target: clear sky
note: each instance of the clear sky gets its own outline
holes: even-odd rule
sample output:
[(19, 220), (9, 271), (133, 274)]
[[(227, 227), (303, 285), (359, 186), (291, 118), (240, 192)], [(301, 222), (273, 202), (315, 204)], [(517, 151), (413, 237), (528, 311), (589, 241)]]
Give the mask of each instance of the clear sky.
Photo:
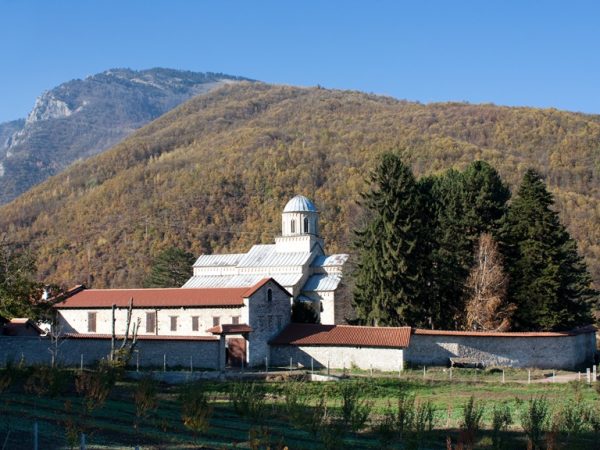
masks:
[(245, 76), (272, 83), (359, 90), (422, 102), (445, 101), (493, 102), (497, 104), (548, 107), (600, 114), (600, 2), (559, 1), (457, 0), (435, 1), (298, 1), (68, 0), (0, 0), (0, 122), (26, 116), (38, 94), (63, 82), (117, 67), (139, 69), (162, 67), (200, 71), (212, 71)]

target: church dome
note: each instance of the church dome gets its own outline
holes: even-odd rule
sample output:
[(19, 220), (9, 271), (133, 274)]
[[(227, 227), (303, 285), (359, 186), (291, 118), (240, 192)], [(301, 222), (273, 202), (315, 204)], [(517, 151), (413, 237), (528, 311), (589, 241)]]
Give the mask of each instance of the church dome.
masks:
[(290, 200), (288, 202), (285, 206), (283, 211), (284, 213), (289, 212), (317, 212), (316, 208), (312, 201), (306, 197), (301, 195), (297, 195)]

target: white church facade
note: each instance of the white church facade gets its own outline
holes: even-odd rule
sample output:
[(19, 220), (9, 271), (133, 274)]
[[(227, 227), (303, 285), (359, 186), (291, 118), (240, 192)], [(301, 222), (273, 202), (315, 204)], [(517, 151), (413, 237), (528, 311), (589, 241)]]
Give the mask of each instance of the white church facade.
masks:
[(273, 278), (288, 291), (292, 294), (294, 301), (310, 302), (320, 314), (320, 323), (330, 325), (342, 322), (344, 317), (336, 317), (336, 296), (339, 292), (343, 274), (343, 268), (348, 258), (347, 254), (326, 255), (324, 248), (324, 241), (319, 232), (319, 213), (313, 202), (304, 196), (298, 195), (293, 198), (285, 205), (282, 215), (282, 224), (281, 235), (276, 237), (274, 244), (262, 245), (255, 245), (246, 253), (201, 255), (194, 264), (192, 277), (184, 284), (183, 288), (232, 288), (251, 287), (263, 278)]

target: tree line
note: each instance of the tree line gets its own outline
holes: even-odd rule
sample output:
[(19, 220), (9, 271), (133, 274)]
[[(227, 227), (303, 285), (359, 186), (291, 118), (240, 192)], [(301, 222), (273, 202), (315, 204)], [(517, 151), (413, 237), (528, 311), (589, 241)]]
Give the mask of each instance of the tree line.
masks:
[(369, 188), (361, 194), (361, 203), (365, 210), (363, 223), (356, 229), (353, 245), (356, 263), (353, 275), (354, 287), (353, 301), (358, 323), (379, 326), (409, 326), (446, 329), (465, 329), (507, 331), (563, 330), (592, 323), (591, 311), (598, 294), (591, 286), (592, 279), (574, 241), (560, 221), (553, 207), (554, 201), (536, 170), (527, 170), (512, 201), (511, 192), (494, 167), (483, 161), (474, 161), (463, 171), (452, 170), (418, 179), (397, 153), (384, 153), (367, 179)]

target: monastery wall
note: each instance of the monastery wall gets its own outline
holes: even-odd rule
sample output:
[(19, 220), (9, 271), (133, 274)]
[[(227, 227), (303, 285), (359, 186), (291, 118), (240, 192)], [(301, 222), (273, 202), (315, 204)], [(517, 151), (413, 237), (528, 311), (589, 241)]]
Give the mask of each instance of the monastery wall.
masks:
[(524, 336), (517, 333), (513, 336), (482, 336), (449, 334), (419, 334), (419, 330), (411, 336), (410, 344), (405, 353), (406, 364), (421, 365), (437, 365), (445, 366), (449, 365), (449, 359), (454, 357), (467, 358), (479, 362), (485, 366), (503, 366), (510, 367), (575, 370), (593, 362), (596, 345), (594, 332), (571, 335), (558, 335), (549, 333), (543, 337), (541, 332), (536, 336)]
[[(148, 368), (153, 367), (162, 368), (165, 355), (168, 368), (180, 367), (189, 370), (191, 361), (195, 369), (219, 369), (219, 340), (204, 341), (186, 340), (139, 340), (136, 347), (139, 353), (139, 361), (140, 367)], [(0, 365), (4, 366), (9, 362), (17, 363), (22, 360), (28, 365), (40, 364), (45, 365), (51, 365), (51, 340), (46, 337), (14, 337), (0, 336)], [(58, 365), (79, 367), (83, 356), (83, 363), (85, 367), (91, 366), (101, 359), (106, 358), (110, 351), (110, 339), (69, 338), (61, 341), (57, 361)], [(131, 368), (136, 366), (137, 356), (135, 353), (130, 362)]]
[(403, 367), (403, 349), (395, 348), (356, 347), (342, 346), (305, 346), (283, 345), (272, 345), (270, 351), (270, 366), (289, 366), (291, 357), (293, 366), (300, 364), (306, 368), (311, 369), (311, 363), (315, 369), (328, 368), (332, 369), (355, 368), (366, 370), (397, 371)]

